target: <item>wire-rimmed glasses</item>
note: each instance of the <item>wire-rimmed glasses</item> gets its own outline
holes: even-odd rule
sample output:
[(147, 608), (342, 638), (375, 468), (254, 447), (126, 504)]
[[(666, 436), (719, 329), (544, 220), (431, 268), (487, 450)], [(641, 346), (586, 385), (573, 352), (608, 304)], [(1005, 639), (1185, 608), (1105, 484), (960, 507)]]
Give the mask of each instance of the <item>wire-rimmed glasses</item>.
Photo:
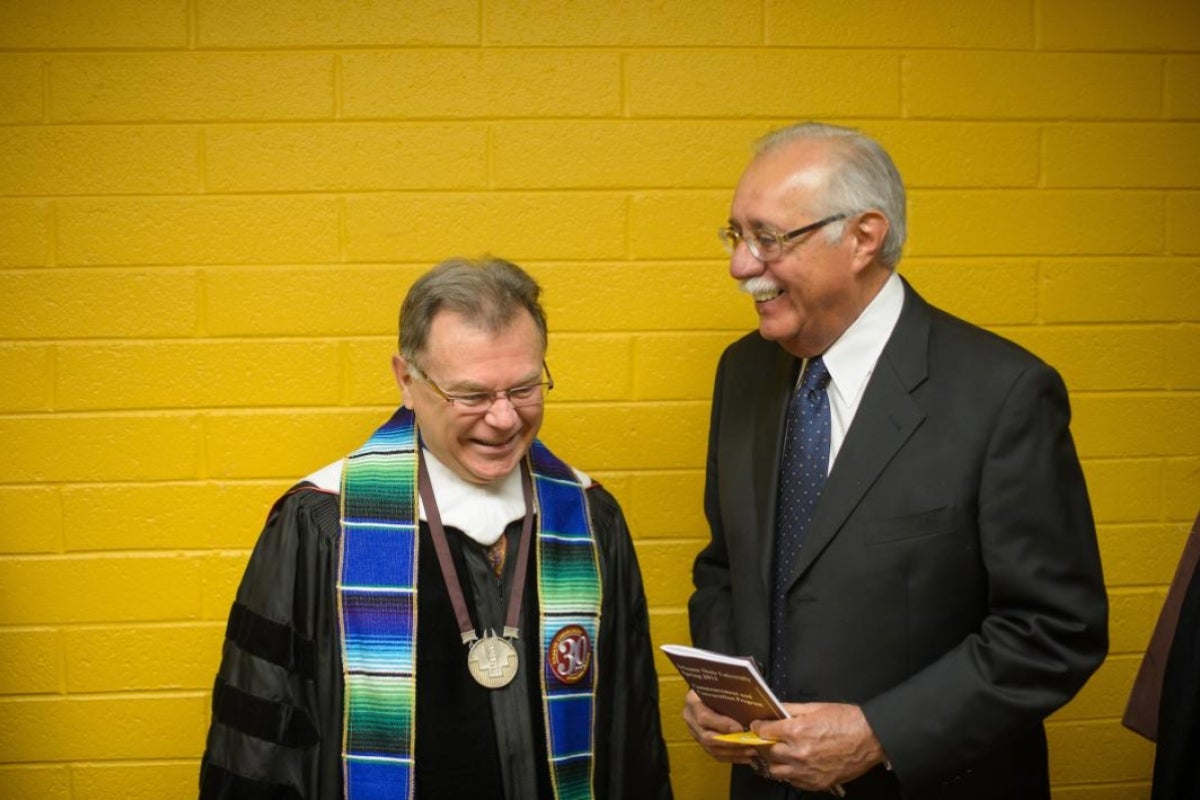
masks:
[(543, 367), (547, 380), (499, 390), (472, 392), (448, 392), (443, 389), (420, 369), (411, 363), (409, 368), (411, 373), (429, 386), (442, 399), (464, 413), (483, 413), (490, 409), (499, 398), (505, 398), (515, 409), (543, 404), (546, 395), (555, 385), (547, 364), (543, 361)]
[(726, 225), (718, 230), (718, 234), (727, 253), (732, 256), (740, 242), (745, 241), (751, 255), (760, 261), (771, 261), (780, 257), (788, 243), (803, 235), (817, 230), (829, 224), (850, 216), (848, 211), (831, 215), (799, 228), (786, 232), (779, 232), (767, 230), (757, 230), (745, 232), (732, 225)]

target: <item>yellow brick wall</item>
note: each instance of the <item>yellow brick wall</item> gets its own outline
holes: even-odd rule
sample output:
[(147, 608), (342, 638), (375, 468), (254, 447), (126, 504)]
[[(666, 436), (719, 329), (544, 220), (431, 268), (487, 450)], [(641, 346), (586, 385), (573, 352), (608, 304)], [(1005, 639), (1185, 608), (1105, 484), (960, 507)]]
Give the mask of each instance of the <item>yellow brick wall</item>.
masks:
[[(723, 345), (754, 324), (752, 311), (734, 289), (714, 235), (754, 137), (781, 124), (808, 117), (860, 126), (889, 146), (911, 188), (911, 241), (902, 270), (932, 301), (1020, 341), (1061, 368), (1073, 394), (1076, 434), (1093, 495), (1112, 601), (1112, 655), (1079, 697), (1050, 720), (1056, 800), (1146, 798), (1154, 748), (1118, 725), (1128, 689), (1200, 498), (1200, 6), (1192, 0), (906, 0), (693, 0), (671, 3), (496, 0), (0, 0), (0, 798), (52, 800), (157, 800), (192, 797), (227, 607), (270, 500), (293, 480), (355, 446), (396, 400), (388, 369), (398, 303), (415, 274), (446, 256), (490, 251), (524, 264), (543, 282), (553, 330), (550, 357), (558, 382), (544, 435), (568, 458), (612, 486), (629, 514), (647, 582), (656, 641), (685, 641), (690, 560), (706, 536), (700, 505), (707, 402), (714, 362)], [(720, 798), (724, 772), (690, 743), (679, 718), (683, 684), (660, 662), (664, 718), (680, 798)]]

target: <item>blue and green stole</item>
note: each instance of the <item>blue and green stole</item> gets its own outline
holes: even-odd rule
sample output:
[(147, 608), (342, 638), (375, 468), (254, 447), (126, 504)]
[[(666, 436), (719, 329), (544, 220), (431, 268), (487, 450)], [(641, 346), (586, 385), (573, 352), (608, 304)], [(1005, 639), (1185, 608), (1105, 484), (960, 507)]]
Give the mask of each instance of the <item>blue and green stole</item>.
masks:
[[(418, 587), (416, 583), (419, 534), (417, 491), (417, 433), (413, 414), (403, 407), (344, 462), (341, 492), (341, 538), (338, 597), (344, 681), (343, 768), (346, 800), (412, 799), (415, 791), (415, 720)], [(573, 470), (536, 441), (529, 454), (537, 507), (537, 575), (540, 612), (541, 684), (551, 778), (556, 800), (588, 800), (592, 797), (594, 696), (597, 666), (594, 647), (598, 640), (601, 594), (597, 551), (584, 489)], [(557, 676), (563, 631), (583, 631), (592, 650), (587, 670), (567, 684)]]

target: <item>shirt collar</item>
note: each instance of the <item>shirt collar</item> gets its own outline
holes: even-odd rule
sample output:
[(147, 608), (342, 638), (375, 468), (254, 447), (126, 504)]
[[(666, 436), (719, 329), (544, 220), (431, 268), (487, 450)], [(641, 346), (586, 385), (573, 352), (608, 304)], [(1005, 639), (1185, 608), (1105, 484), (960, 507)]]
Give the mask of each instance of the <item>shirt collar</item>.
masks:
[(894, 270), (876, 295), (855, 321), (822, 356), (824, 363), (830, 374), (830, 384), (838, 394), (844, 406), (856, 406), (877, 361), (899, 318), (904, 300), (903, 283)]
[[(427, 449), (424, 450), (425, 461), (440, 517), (445, 526), (459, 529), (471, 539), (484, 545), (491, 545), (500, 538), (509, 523), (524, 516), (525, 506), (521, 482), (521, 469), (515, 469), (506, 476), (492, 483), (484, 485), (465, 481), (445, 465)], [(427, 521), (425, 507), (420, 503), (420, 518)]]
[[(524, 516), (525, 510), (520, 471), (516, 469), (503, 479), (486, 486), (470, 483), (459, 477), (427, 449), (423, 448), (426, 465), (443, 524), (460, 530), (470, 538), (488, 547), (497, 541), (509, 523)], [(339, 494), (344, 461), (339, 460), (308, 476), (305, 480), (324, 492)], [(420, 519), (428, 521), (424, 506), (418, 497)], [(587, 477), (577, 472), (583, 481)]]

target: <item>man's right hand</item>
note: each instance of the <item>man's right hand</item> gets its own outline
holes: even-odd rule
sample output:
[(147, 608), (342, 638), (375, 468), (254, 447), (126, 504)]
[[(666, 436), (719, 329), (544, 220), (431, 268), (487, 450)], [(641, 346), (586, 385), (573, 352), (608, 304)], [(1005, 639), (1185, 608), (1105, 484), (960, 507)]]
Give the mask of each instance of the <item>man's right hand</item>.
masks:
[(686, 696), (683, 717), (691, 734), (702, 747), (716, 760), (724, 762), (751, 765), (757, 752), (751, 747), (720, 741), (714, 738), (719, 734), (736, 733), (744, 730), (742, 725), (735, 720), (717, 713), (704, 704), (694, 691), (689, 691)]

